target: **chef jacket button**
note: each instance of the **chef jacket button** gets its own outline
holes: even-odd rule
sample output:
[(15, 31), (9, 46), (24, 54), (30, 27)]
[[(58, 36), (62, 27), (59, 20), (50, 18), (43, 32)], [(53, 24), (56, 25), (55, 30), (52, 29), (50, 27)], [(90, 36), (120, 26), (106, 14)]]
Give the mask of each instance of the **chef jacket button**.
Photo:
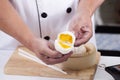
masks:
[(45, 36), (44, 39), (46, 40), (50, 40), (50, 37), (49, 36)]
[(47, 17), (47, 13), (43, 12), (41, 15), (42, 18), (46, 18)]
[(72, 10), (71, 6), (70, 8), (69, 6), (66, 11), (68, 13), (70, 13)]

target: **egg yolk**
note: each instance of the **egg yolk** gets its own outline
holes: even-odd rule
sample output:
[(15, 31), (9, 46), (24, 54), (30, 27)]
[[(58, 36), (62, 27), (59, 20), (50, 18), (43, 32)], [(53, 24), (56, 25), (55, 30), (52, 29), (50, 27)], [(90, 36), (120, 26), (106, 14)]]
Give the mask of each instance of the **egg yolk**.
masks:
[(73, 41), (72, 36), (68, 34), (61, 34), (59, 38), (59, 43), (62, 47), (66, 49), (71, 47), (71, 45)]

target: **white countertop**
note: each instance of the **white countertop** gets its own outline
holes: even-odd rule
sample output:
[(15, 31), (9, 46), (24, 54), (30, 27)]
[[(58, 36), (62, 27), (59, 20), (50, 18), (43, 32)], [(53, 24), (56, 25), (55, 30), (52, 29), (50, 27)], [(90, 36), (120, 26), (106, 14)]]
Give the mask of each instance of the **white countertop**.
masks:
[[(67, 79), (57, 78), (53, 78), (41, 77), (27, 76), (22, 76), (12, 75), (8, 75), (4, 74), (4, 67), (10, 57), (13, 52), (12, 50), (0, 50), (0, 80), (44, 80), (42, 79), (47, 80), (69, 80)], [(117, 65), (115, 64), (120, 64), (120, 57), (115, 57), (105, 56), (101, 56), (100, 62), (99, 65), (105, 64), (106, 66)], [(97, 71), (95, 77), (95, 79), (93, 80), (114, 80), (110, 74), (105, 71), (104, 70), (103, 68), (99, 67), (98, 66)]]

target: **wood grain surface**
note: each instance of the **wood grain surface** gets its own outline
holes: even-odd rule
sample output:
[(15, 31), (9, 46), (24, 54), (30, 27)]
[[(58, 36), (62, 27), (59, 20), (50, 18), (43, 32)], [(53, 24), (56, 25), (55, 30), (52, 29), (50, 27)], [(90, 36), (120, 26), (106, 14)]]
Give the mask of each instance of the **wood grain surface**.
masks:
[(18, 48), (17, 48), (12, 55), (6, 64), (4, 68), (4, 73), (8, 75), (17, 75), (32, 76), (37, 76), (44, 77), (59, 78), (69, 78), (75, 80), (73, 79), (84, 80), (93, 80), (95, 72), (96, 72), (97, 65), (99, 61), (100, 54), (101, 53), (97, 52), (98, 56), (97, 54), (96, 59), (97, 62), (95, 66), (94, 64), (94, 66), (87, 69), (77, 71), (67, 70), (63, 70), (69, 74), (64, 74), (58, 71), (56, 71), (52, 69), (41, 64), (38, 64), (38, 63), (28, 59), (18, 54)]

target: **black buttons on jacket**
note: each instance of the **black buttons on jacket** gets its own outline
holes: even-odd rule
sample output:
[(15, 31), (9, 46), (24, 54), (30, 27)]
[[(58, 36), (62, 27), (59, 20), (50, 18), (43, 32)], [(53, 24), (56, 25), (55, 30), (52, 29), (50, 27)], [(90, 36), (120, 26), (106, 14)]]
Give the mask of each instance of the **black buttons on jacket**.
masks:
[(44, 39), (46, 40), (50, 40), (50, 37), (49, 36), (45, 36)]
[[(43, 12), (42, 14), (41, 12), (41, 16), (42, 18), (46, 18), (48, 16), (46, 12)], [(66, 11), (67, 13), (71, 13), (72, 9), (71, 7), (68, 7)]]
[(43, 12), (41, 15), (42, 18), (46, 18), (47, 17), (47, 13)]
[(72, 10), (71, 6), (70, 8), (69, 6), (66, 11), (68, 13), (70, 13)]

